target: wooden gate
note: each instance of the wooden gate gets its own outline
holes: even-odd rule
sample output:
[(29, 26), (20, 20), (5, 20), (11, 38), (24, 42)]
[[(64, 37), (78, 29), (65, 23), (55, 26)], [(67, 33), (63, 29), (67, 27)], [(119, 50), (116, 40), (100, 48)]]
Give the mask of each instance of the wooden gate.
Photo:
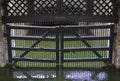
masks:
[[(77, 63), (80, 62), (94, 62), (101, 61), (106, 64), (111, 64), (112, 62), (112, 49), (114, 37), (114, 25), (117, 21), (117, 10), (116, 1), (114, 0), (6, 0), (2, 3), (4, 11), (4, 15), (2, 18), (3, 22), (6, 26), (6, 31), (8, 44), (8, 48), (9, 64), (15, 65), (19, 65), (19, 66), (23, 65), (27, 67), (30, 66), (34, 66), (38, 67), (43, 66), (61, 66), (70, 67), (72, 62), (74, 62), (75, 66), (80, 64)], [(99, 24), (95, 23), (99, 22)], [(22, 24), (19, 23), (24, 23)]]

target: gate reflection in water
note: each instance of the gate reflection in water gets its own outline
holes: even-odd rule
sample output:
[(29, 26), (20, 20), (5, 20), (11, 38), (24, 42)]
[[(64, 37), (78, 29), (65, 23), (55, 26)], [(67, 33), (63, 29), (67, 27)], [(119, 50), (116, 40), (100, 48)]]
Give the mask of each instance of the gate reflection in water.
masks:
[(48, 68), (25, 68), (23, 69), (0, 69), (0, 81), (120, 81), (119, 74), (120, 76), (120, 72), (119, 70), (104, 68), (106, 69), (91, 69), (89, 68), (90, 69), (85, 68), (87, 69), (77, 68), (69, 68), (65, 69), (67, 68), (62, 69)]

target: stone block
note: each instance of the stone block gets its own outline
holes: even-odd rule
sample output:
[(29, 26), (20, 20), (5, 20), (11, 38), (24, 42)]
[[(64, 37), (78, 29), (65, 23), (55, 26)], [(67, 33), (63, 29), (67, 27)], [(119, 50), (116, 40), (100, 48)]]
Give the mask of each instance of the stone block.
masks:
[[(0, 42), (2, 39), (2, 24), (1, 15), (1, 11), (0, 13)], [(0, 7), (0, 9), (1, 9), (1, 8)]]
[(2, 59), (3, 61), (2, 56), (2, 45), (0, 43), (0, 66), (2, 66)]
[(118, 26), (116, 28), (117, 36), (115, 37), (114, 48), (113, 47), (114, 51), (114, 55), (113, 57), (114, 59), (113, 60), (114, 64), (116, 67), (120, 67), (120, 32), (119, 34), (120, 30), (120, 24), (115, 25)]

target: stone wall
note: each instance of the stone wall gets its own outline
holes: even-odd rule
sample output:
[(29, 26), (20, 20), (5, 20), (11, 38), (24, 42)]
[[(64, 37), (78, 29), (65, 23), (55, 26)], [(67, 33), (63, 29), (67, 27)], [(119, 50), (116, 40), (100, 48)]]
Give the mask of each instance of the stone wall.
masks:
[[(118, 16), (119, 21), (115, 26), (115, 32), (117, 35), (115, 37), (114, 42), (114, 46), (113, 50), (114, 50), (113, 63), (116, 67), (120, 67), (120, 6), (119, 4), (118, 10), (119, 18)], [(120, 2), (120, 1), (119, 0), (119, 2)]]
[[(0, 11), (0, 65), (2, 65), (2, 57), (1, 59), (2, 55), (2, 33), (1, 32), (2, 28), (1, 15), (1, 10)], [(0, 0), (0, 4), (1, 4), (1, 0)], [(0, 8), (1, 9), (1, 7)]]
[[(6, 44), (7, 46), (6, 42), (6, 38), (4, 37), (3, 36), (4, 26), (2, 24), (2, 17), (1, 19), (2, 13), (2, 7), (0, 7), (0, 66), (4, 66), (7, 62), (7, 55)], [(3, 0), (0, 0), (0, 6), (2, 1)]]

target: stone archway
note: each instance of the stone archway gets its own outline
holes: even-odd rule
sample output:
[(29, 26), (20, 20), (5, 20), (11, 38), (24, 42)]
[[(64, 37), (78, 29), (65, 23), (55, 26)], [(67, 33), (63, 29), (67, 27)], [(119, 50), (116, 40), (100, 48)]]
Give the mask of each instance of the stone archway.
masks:
[[(4, 28), (2, 24), (2, 10), (0, 6), (0, 66), (2, 66), (6, 65), (7, 61), (7, 53), (6, 42), (4, 36), (3, 35), (4, 31), (3, 27)], [(120, 29), (120, 5), (119, 8), (118, 13), (119, 11), (118, 15), (119, 13), (119, 22), (117, 25), (116, 23), (115, 31), (117, 34), (115, 38), (114, 46), (113, 50), (114, 48), (114, 57), (113, 55), (114, 59), (113, 57), (113, 63), (116, 67), (120, 67), (120, 32), (119, 34)], [(0, 5), (1, 3), (1, 2), (4, 0), (0, 0)], [(120, 2), (119, 0), (118, 1)]]

